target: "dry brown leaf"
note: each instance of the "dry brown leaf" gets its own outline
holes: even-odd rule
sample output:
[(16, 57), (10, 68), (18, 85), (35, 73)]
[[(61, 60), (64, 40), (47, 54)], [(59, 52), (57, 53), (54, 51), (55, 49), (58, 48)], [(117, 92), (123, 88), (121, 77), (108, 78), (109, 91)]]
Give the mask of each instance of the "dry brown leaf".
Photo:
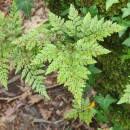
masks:
[(24, 100), (28, 97), (31, 97), (32, 96), (32, 92), (28, 91), (24, 92), (21, 96), (21, 99)]
[(56, 84), (57, 73), (52, 73), (48, 75), (47, 74), (45, 82), (47, 86), (54, 84)]
[(42, 95), (38, 94), (40, 95), (35, 95), (31, 96), (30, 100), (28, 102), (29, 104), (34, 105), (34, 104), (39, 102), (44, 99), (43, 95)]
[(48, 111), (48, 110), (42, 108), (38, 110), (40, 111), (40, 112), (43, 118), (43, 119), (47, 120), (51, 117), (52, 111)]
[(18, 109), (24, 105), (22, 102), (18, 102), (16, 106), (11, 108), (9, 108), (5, 111), (4, 115), (10, 117), (8, 116), (12, 116)]
[(0, 118), (0, 122), (3, 123), (11, 123), (15, 120), (16, 116), (17, 115), (12, 115), (10, 116), (5, 116)]

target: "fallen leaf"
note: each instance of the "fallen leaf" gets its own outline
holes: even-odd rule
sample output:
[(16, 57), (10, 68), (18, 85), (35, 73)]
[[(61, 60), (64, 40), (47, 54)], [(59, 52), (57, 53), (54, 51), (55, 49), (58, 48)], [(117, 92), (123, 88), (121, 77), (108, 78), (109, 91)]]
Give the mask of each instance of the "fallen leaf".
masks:
[(34, 104), (39, 102), (44, 99), (43, 95), (42, 95), (38, 94), (40, 95), (35, 95), (31, 96), (30, 100), (27, 102), (30, 104), (34, 105)]
[(15, 120), (16, 116), (17, 115), (13, 115), (11, 116), (5, 116), (0, 118), (0, 122), (5, 123), (11, 123)]
[(21, 96), (21, 99), (24, 100), (28, 97), (31, 97), (32, 93), (33, 92), (28, 91), (24, 92)]
[(42, 108), (38, 110), (40, 111), (42, 117), (46, 120), (47, 120), (51, 117), (52, 111), (48, 111), (48, 110)]

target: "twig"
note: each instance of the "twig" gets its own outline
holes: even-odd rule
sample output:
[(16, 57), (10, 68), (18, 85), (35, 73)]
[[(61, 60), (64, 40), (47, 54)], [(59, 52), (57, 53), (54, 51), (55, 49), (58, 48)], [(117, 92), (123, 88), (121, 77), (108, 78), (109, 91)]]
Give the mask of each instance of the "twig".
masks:
[(31, 93), (29, 89), (28, 91), (27, 91), (22, 94), (12, 98), (8, 97), (6, 98), (0, 97), (0, 100), (4, 100), (8, 102), (10, 102), (17, 99), (23, 100), (24, 99), (28, 96), (30, 96), (30, 92)]
[(82, 126), (87, 130), (91, 130), (91, 127), (86, 125), (83, 123)]
[(83, 125), (84, 121), (80, 122), (76, 127), (77, 130), (80, 126), (82, 126)]
[(55, 88), (59, 86), (62, 86), (60, 85), (56, 84), (48, 87), (46, 87), (47, 90)]
[(11, 98), (0, 98), (0, 100), (4, 100), (8, 102), (8, 103), (21, 97), (21, 96), (22, 95)]
[(35, 118), (34, 117), (33, 122), (37, 123), (39, 122), (43, 123), (41, 122), (51, 124), (56, 124), (61, 122), (65, 120), (63, 119), (59, 120), (54, 122), (45, 120), (43, 119), (39, 119)]
[(8, 81), (8, 85), (18, 80), (19, 78), (20, 80), (20, 75), (17, 75)]

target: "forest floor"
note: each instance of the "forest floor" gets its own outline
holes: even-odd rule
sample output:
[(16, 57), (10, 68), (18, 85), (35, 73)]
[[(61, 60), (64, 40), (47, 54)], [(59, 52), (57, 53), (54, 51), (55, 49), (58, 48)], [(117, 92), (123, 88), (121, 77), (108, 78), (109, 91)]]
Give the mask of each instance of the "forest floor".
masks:
[[(6, 91), (3, 87), (0, 87), (0, 130), (96, 130), (96, 125), (100, 125), (99, 124), (88, 126), (83, 122), (79, 122), (75, 120), (66, 120), (63, 118), (66, 112), (71, 108), (71, 104), (72, 96), (63, 86), (60, 86), (56, 84), (56, 76), (58, 75), (54, 74), (54, 73), (46, 77), (47, 90), (50, 97), (50, 100), (45, 99), (42, 95), (38, 94), (34, 91), (32, 91), (30, 87), (24, 84), (20, 79), (20, 75), (14, 75), (14, 70), (12, 70), (9, 75), (8, 88), (10, 90)], [(44, 1), (35, 0), (35, 8), (32, 9), (32, 15), (30, 19), (31, 20), (24, 20), (25, 32), (32, 28), (34, 28), (47, 21), (48, 15), (47, 17), (48, 11), (48, 10), (45, 5)], [(4, 1), (0, 1), (0, 9), (4, 14), (8, 14), (10, 3), (11, 0), (2, 0)]]

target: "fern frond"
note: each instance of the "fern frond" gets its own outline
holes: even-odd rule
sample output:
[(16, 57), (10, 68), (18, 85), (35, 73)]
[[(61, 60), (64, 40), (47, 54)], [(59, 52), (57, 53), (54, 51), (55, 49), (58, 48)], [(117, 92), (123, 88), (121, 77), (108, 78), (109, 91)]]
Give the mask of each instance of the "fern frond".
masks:
[(78, 111), (75, 109), (70, 109), (68, 113), (64, 116), (64, 118), (69, 119), (77, 119), (78, 117)]
[(10, 8), (10, 11), (9, 15), (14, 16), (17, 11), (18, 13), (18, 7), (15, 1), (16, 0), (13, 0)]
[(85, 120), (85, 122), (88, 126), (92, 121), (92, 119), (96, 113), (96, 110), (92, 109), (90, 109), (84, 112), (84, 115), (86, 115), (85, 118), (81, 119), (84, 120)]
[(39, 93), (43, 94), (45, 97), (49, 99), (49, 96), (47, 95), (46, 88), (44, 84), (44, 80), (45, 78), (43, 77), (44, 73), (44, 70), (40, 68), (44, 67), (42, 66), (44, 65), (37, 65), (39, 66), (34, 65), (36, 66), (28, 65), (26, 66), (25, 66), (22, 72), (21, 78), (23, 78), (21, 79), (25, 78), (25, 83), (29, 85), (30, 87), (31, 85), (33, 90), (34, 89)]
[(1, 51), (2, 48), (0, 46), (0, 54), (1, 52), (0, 57), (0, 81), (3, 86), (7, 89), (8, 73), (9, 74), (8, 70), (9, 68), (9, 59), (10, 55), (8, 53), (4, 52)]
[(30, 51), (26, 52), (26, 51), (25, 47), (20, 47), (16, 46), (18, 47), (14, 49), (12, 53), (13, 65), (15, 69), (16, 67), (15, 73), (17, 73), (21, 71), (24, 67), (25, 66), (30, 63), (31, 57), (32, 59), (33, 53)]
[(84, 16), (83, 23), (81, 29), (82, 32), (81, 32), (80, 36), (87, 37), (93, 39), (100, 40), (98, 41), (103, 41), (103, 38), (105, 38), (116, 32), (118, 32), (123, 29), (123, 27), (117, 24), (112, 22), (113, 21), (109, 21), (109, 20), (104, 22), (104, 18), (103, 18), (99, 20), (98, 19), (96, 15), (94, 18), (91, 18), (91, 16), (89, 12), (85, 17)]
[(3, 86), (7, 89), (8, 74), (9, 68), (9, 64), (12, 57), (11, 53), (12, 55), (14, 47), (14, 45), (13, 47), (11, 43), (13, 39), (20, 35), (23, 28), (22, 25), (22, 21), (21, 16), (19, 12), (17, 12), (17, 7), (14, 1), (13, 1), (10, 11), (9, 15), (6, 17), (3, 16), (1, 12), (0, 15), (0, 33), (1, 31), (0, 36), (0, 81)]
[(20, 37), (13, 41), (12, 44), (17, 46), (22, 47), (24, 46), (26, 49), (27, 50), (31, 50), (35, 48), (42, 48), (44, 44), (48, 43), (49, 41), (49, 39), (50, 31), (44, 28), (47, 26), (42, 25), (41, 24), (38, 28), (29, 30), (26, 34), (24, 34)]
[(61, 18), (61, 17), (54, 14), (50, 12), (49, 13), (49, 20), (52, 27), (51, 30), (54, 31), (59, 32), (57, 33), (62, 33), (62, 28), (64, 24), (64, 19)]
[(50, 62), (54, 59), (56, 59), (57, 55), (57, 51), (58, 53), (56, 46), (52, 44), (46, 44), (36, 56), (32, 61), (32, 64), (39, 65), (37, 64), (42, 64), (44, 62), (49, 61)]
[(65, 26), (64, 29), (66, 33), (70, 36), (74, 36), (77, 37), (81, 28), (80, 27), (82, 22), (77, 10), (75, 9), (73, 5), (71, 5), (70, 8), (68, 18), (71, 19), (65, 22)]
[(97, 56), (109, 53), (111, 52), (107, 49), (106, 49), (97, 43), (97, 41), (93, 40), (94, 41), (90, 40), (86, 39), (88, 38), (84, 38), (82, 39), (77, 41), (76, 46), (76, 50), (80, 52), (79, 53), (82, 55), (85, 55), (86, 57), (90, 57), (88, 56), (93, 57), (97, 57)]
[(13, 0), (10, 10), (10, 12), (8, 16), (7, 18), (6, 16), (6, 22), (5, 20), (6, 24), (6, 30), (5, 28), (6, 33), (8, 36), (8, 40), (12, 42), (12, 41), (18, 37), (22, 32), (23, 29), (22, 20), (23, 22), (22, 18), (21, 13), (22, 12), (18, 11), (18, 8), (14, 0)]
[[(50, 63), (45, 73), (48, 74), (53, 72), (57, 72), (58, 74), (57, 80), (58, 84), (64, 84), (73, 95), (76, 100), (78, 105), (80, 106), (82, 101), (83, 89), (85, 87), (85, 83), (88, 78), (90, 72), (86, 66), (90, 64), (95, 64), (96, 62), (95, 57), (105, 54), (109, 53), (110, 51), (106, 49), (99, 45), (97, 41), (102, 41), (106, 37), (111, 35), (112, 33), (120, 31), (122, 27), (110, 21), (105, 22), (103, 18), (98, 20), (97, 16), (92, 18), (89, 12), (83, 19), (78, 15), (78, 11), (71, 4), (69, 12), (69, 17), (68, 15), (69, 20), (66, 21), (60, 17), (52, 13), (49, 13), (49, 23), (47, 27), (41, 26), (37, 29), (35, 29), (25, 34), (20, 38), (16, 39), (13, 43), (13, 45), (17, 45), (19, 47), (24, 47), (27, 52), (32, 54), (29, 59), (29, 63), (25, 64), (21, 59), (21, 64), (18, 70), (21, 70), (23, 64), (23, 69), (22, 77), (26, 77), (26, 83), (33, 86), (33, 88), (37, 88), (35, 84), (39, 86), (44, 83), (36, 78), (36, 83), (33, 77), (36, 77), (36, 74), (33, 73), (34, 69), (30, 68), (33, 66), (38, 66), (47, 62)], [(37, 75), (40, 79), (42, 74)], [(40, 88), (45, 88), (44, 86)], [(42, 36), (42, 38), (38, 36)], [(25, 67), (28, 66), (30, 67)], [(37, 72), (37, 68), (36, 69)]]
[(127, 85), (125, 90), (124, 91), (125, 93), (121, 98), (117, 104), (127, 103), (130, 104), (130, 85)]

